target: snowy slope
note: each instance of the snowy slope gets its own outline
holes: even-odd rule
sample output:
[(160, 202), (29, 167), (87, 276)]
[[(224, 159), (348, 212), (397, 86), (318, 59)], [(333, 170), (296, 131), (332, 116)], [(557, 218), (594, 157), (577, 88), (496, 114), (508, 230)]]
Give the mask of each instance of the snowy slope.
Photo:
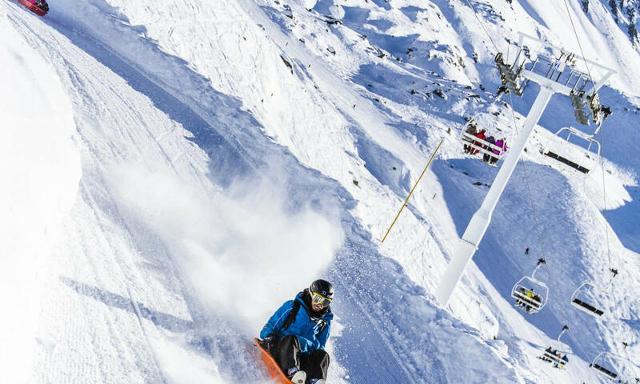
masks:
[[(3, 259), (7, 297), (17, 310), (2, 329), (1, 365), (9, 365), (9, 355), (18, 353), (9, 377), (16, 382), (265, 382), (248, 342), (274, 308), (314, 278), (323, 274), (337, 283), (337, 326), (330, 344), (333, 360), (329, 381), (361, 383), (386, 382), (599, 382), (588, 364), (597, 353), (608, 350), (630, 357), (638, 355), (639, 300), (626, 292), (638, 292), (638, 160), (633, 143), (638, 137), (638, 78), (632, 74), (640, 59), (637, 49), (618, 30), (609, 11), (593, 2), (587, 15), (576, 1), (570, 7), (578, 31), (590, 37), (578, 48), (561, 1), (551, 7), (541, 1), (472, 3), (480, 22), (466, 2), (360, 1), (305, 1), (288, 3), (252, 0), (135, 2), (50, 0), (52, 11), (44, 20), (31, 15), (12, 2), (1, 3), (7, 77), (24, 98), (50, 107), (47, 131), (36, 117), (7, 102), (2, 119), (13, 145), (2, 151), (7, 174), (32, 175), (34, 181), (3, 190), (12, 213), (2, 224), (11, 230), (3, 241), (9, 254), (25, 256)], [(447, 312), (431, 296), (450, 256), (454, 239), (461, 233), (496, 171), (462, 155), (456, 139), (464, 117), (485, 110), (485, 118), (510, 135), (514, 129), (506, 103), (490, 107), (501, 119), (486, 112), (498, 79), (492, 67), (493, 44), (507, 47), (504, 40), (487, 41), (482, 27), (514, 39), (516, 30), (539, 34), (617, 69), (602, 101), (615, 107), (602, 135), (606, 168), (583, 178), (547, 163), (536, 151), (560, 125), (574, 124), (569, 102), (555, 97), (499, 205), (491, 227)], [(550, 264), (537, 275), (551, 287), (552, 301), (539, 315), (525, 316), (510, 305), (509, 290), (518, 277), (531, 272), (538, 256), (545, 256)], [(606, 316), (596, 321), (567, 305), (572, 290), (587, 278), (605, 287)], [(383, 245), (379, 240), (440, 137), (446, 138), (444, 148), (390, 237)], [(572, 352), (567, 370), (554, 370), (536, 358), (564, 324), (572, 328), (564, 340)], [(535, 95), (532, 88), (514, 105), (520, 122)], [(36, 72), (54, 80), (47, 88), (27, 83)], [(607, 269), (614, 266), (622, 271), (611, 285)], [(30, 320), (18, 333), (19, 318)]]
[[(61, 223), (67, 215), (77, 192), (80, 174), (79, 157), (71, 137), (75, 128), (70, 103), (64, 88), (57, 80), (50, 65), (26, 45), (24, 38), (3, 22), (0, 27), (3, 37), (0, 60), (3, 64), (0, 97), (3, 139), (0, 145), (1, 169), (6, 178), (0, 193), (3, 216), (0, 233), (3, 254), (0, 269), (2, 301), (8, 310), (3, 315), (0, 356), (0, 368), (4, 375), (22, 382), (27, 380), (34, 353), (39, 348), (34, 337), (39, 323), (38, 316), (44, 272), (42, 268), (60, 230)], [(51, 78), (51, 82), (39, 82), (38, 78)]]

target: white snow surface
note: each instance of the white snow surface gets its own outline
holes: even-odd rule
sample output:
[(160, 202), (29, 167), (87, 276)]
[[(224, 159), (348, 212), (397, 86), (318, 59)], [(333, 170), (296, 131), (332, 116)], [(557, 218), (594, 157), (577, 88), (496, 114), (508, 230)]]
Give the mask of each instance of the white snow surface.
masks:
[[(640, 137), (640, 49), (626, 35), (604, 2), (591, 1), (588, 14), (577, 0), (413, 0), (164, 0), (152, 2), (116, 0), (49, 0), (51, 12), (40, 19), (12, 0), (0, 1), (0, 127), (0, 168), (6, 180), (0, 191), (0, 296), (5, 310), (0, 323), (0, 383), (269, 383), (251, 340), (278, 306), (319, 276), (335, 282), (334, 323), (328, 349), (332, 358), (328, 383), (607, 383), (589, 365), (600, 352), (614, 353), (621, 380), (632, 383), (640, 376), (640, 203), (638, 142)], [(513, 139), (538, 91), (529, 86), (523, 97), (492, 103), (499, 80), (492, 58), (522, 31), (583, 55), (617, 71), (601, 91), (601, 100), (614, 110), (598, 137), (603, 147), (601, 160), (588, 177), (568, 170), (538, 153), (559, 128), (576, 124), (568, 97), (555, 96), (535, 130), (494, 214), (491, 225), (448, 308), (440, 307), (433, 295), (458, 239), (498, 171), (464, 154), (458, 139), (466, 117), (474, 116), (492, 132)], [(512, 284), (532, 271), (539, 256), (548, 261), (536, 276), (550, 288), (549, 304), (538, 314), (527, 315), (515, 307), (510, 296)], [(585, 281), (595, 284), (605, 314), (596, 320), (568, 304), (573, 291)], [(385, 243), (380, 240), (440, 139), (444, 145)], [(550, 344), (568, 353), (570, 364), (559, 370), (537, 358)], [(555, 339), (564, 324), (570, 328), (559, 344)], [(609, 268), (617, 268), (620, 274), (612, 280)]]

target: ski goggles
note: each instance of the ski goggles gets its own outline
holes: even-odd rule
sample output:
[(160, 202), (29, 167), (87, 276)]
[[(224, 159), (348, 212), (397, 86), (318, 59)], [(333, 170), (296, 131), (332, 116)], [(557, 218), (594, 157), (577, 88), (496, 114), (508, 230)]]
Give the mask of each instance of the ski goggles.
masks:
[(311, 292), (311, 300), (312, 304), (320, 305), (324, 308), (329, 306), (332, 300), (332, 298), (328, 298), (317, 292)]

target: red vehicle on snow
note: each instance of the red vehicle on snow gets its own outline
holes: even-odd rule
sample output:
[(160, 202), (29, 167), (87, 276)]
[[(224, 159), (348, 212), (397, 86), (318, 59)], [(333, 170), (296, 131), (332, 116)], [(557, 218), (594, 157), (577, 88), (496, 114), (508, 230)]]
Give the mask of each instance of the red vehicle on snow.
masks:
[(49, 11), (49, 7), (46, 1), (47, 0), (19, 0), (20, 3), (36, 14), (40, 16), (44, 16)]

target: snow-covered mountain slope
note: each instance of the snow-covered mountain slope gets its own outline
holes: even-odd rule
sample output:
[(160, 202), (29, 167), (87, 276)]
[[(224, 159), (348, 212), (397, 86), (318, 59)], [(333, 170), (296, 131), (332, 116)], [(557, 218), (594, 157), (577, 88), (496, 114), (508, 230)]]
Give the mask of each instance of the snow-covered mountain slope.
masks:
[[(132, 383), (267, 382), (249, 342), (275, 308), (319, 275), (336, 282), (335, 325), (329, 349), (333, 357), (329, 381), (349, 383), (557, 383), (604, 382), (588, 365), (599, 352), (611, 351), (625, 358), (623, 377), (632, 381), (639, 351), (639, 286), (638, 161), (639, 81), (633, 70), (640, 62), (638, 51), (604, 3), (592, 1), (586, 14), (580, 2), (512, 1), (373, 1), (169, 0), (152, 3), (111, 0), (50, 0), (50, 15), (38, 19), (12, 1), (0, 2), (3, 77), (2, 124), (6, 128), (2, 167), (14, 182), (2, 192), (7, 217), (3, 220), (3, 294), (12, 309), (1, 329), (0, 369), (11, 382)], [(533, 86), (515, 103), (513, 118), (508, 103), (493, 103), (498, 81), (492, 56), (520, 31), (540, 36), (614, 68), (617, 72), (600, 97), (615, 110), (602, 131), (603, 165), (585, 178), (547, 161), (538, 151), (561, 126), (576, 125), (569, 100), (554, 96), (498, 206), (488, 232), (448, 309), (441, 309), (432, 296), (459, 237), (497, 171), (463, 154), (458, 139), (465, 117), (475, 116), (511, 138), (536, 96)], [(513, 282), (532, 271), (539, 256), (549, 263), (536, 276), (550, 287), (550, 302), (539, 314), (527, 316), (513, 307), (509, 295)], [(601, 288), (606, 314), (597, 320), (568, 305), (571, 293), (585, 280)], [(378, 242), (441, 137), (444, 147), (385, 243)], [(570, 364), (562, 371), (537, 359), (565, 324), (571, 328), (561, 348), (570, 350)], [(568, 14), (582, 40), (576, 41)], [(621, 272), (612, 282), (608, 268)]]
[[(3, 86), (0, 95), (3, 139), (0, 147), (2, 172), (6, 178), (0, 193), (3, 217), (0, 233), (0, 240), (3, 250), (0, 284), (2, 301), (7, 309), (3, 317), (0, 356), (0, 367), (6, 376), (25, 383), (28, 378), (34, 354), (38, 346), (34, 337), (39, 323), (39, 307), (46, 304), (41, 301), (44, 257), (60, 234), (60, 227), (75, 198), (80, 170), (78, 154), (71, 139), (74, 129), (72, 108), (64, 88), (56, 79), (55, 72), (40, 55), (28, 48), (24, 38), (3, 22), (0, 26), (3, 38), (0, 60), (3, 64), (2, 79)], [(47, 82), (41, 82), (41, 78), (52, 78)]]

